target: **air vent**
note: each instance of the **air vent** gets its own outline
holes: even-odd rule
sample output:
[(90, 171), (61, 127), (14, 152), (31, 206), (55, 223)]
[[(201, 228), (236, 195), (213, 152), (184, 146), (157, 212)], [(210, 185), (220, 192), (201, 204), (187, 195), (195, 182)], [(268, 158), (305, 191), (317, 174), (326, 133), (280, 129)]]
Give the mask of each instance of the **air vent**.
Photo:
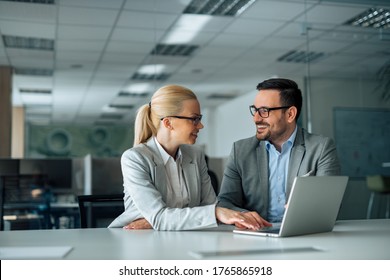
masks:
[(14, 74), (19, 75), (38, 76), (53, 76), (53, 70), (47, 69), (28, 68), (15, 68), (14, 70)]
[(149, 93), (145, 92), (146, 93), (141, 93), (129, 92), (121, 91), (123, 92), (119, 92), (118, 96), (123, 97), (137, 97), (141, 98), (145, 97), (149, 95)]
[(314, 62), (325, 56), (325, 54), (321, 52), (314, 52), (298, 51), (292, 50), (294, 51), (290, 51), (277, 59), (278, 62), (300, 63)]
[(236, 97), (236, 95), (228, 94), (222, 94), (214, 93), (216, 94), (212, 94), (207, 97), (208, 99), (217, 100), (228, 100), (232, 99)]
[(202, 0), (192, 0), (186, 8), (183, 13), (188, 14), (200, 14), (220, 16), (236, 16), (240, 14), (257, 0), (210, 0), (206, 1)]
[(195, 45), (177, 44), (157, 44), (155, 48), (152, 50), (151, 55), (180, 56), (191, 56), (193, 53), (199, 46)]
[(371, 8), (344, 23), (346, 25), (365, 27), (378, 28), (390, 28), (390, 10), (385, 9), (381, 8)]
[(166, 73), (156, 74), (147, 74), (135, 73), (131, 78), (132, 80), (147, 81), (163, 81), (167, 80), (170, 76), (171, 75)]
[(54, 50), (54, 40), (50, 39), (26, 37), (17, 36), (3, 35), (3, 41), (5, 46), (9, 48), (19, 48), (26, 49), (43, 50), (47, 50), (51, 51)]
[(23, 94), (52, 94), (52, 90), (48, 89), (32, 89), (23, 88), (19, 89), (19, 92)]
[(109, 104), (108, 106), (111, 108), (120, 109), (124, 109), (129, 110), (134, 108), (134, 105), (129, 105), (113, 104)]
[(19, 2), (24, 3), (41, 4), (51, 4), (49, 5), (55, 4), (55, 0), (0, 0), (0, 1), (9, 2)]

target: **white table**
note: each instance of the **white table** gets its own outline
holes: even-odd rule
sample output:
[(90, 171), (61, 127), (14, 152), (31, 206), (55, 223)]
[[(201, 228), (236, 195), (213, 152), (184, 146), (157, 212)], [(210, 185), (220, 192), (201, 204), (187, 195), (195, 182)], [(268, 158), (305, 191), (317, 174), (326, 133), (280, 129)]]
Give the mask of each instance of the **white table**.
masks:
[(73, 249), (63, 257), (67, 259), (80, 260), (111, 260), (132, 259), (141, 260), (158, 259), (165, 260), (216, 259), (249, 259), (286, 260), (292, 259), (303, 260), (309, 259), (320, 260), (337, 260), (341, 259), (358, 260), (390, 260), (390, 219), (382, 219), (380, 220), (360, 220), (338, 221), (335, 226), (333, 232), (294, 237), (282, 238), (251, 236), (233, 234), (231, 226), (221, 226), (217, 229), (197, 231), (162, 231), (146, 230), (132, 231), (120, 229), (78, 229), (7, 231), (0, 232), (0, 247), (26, 247), (30, 246), (46, 248), (57, 246), (69, 246)]

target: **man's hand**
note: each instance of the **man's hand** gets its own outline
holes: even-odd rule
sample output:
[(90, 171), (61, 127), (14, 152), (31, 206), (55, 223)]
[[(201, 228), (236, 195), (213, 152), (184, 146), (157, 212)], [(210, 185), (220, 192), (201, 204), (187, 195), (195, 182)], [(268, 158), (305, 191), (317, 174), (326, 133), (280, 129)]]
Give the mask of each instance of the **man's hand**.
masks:
[(237, 227), (242, 228), (246, 228), (250, 229), (257, 230), (263, 227), (271, 226), (272, 224), (260, 217), (260, 215), (256, 212), (241, 212), (221, 207), (216, 207), (216, 218), (221, 222), (227, 224), (233, 224)]
[(152, 229), (152, 227), (148, 221), (146, 219), (142, 218), (134, 221), (123, 227), (125, 229), (135, 230), (146, 229)]

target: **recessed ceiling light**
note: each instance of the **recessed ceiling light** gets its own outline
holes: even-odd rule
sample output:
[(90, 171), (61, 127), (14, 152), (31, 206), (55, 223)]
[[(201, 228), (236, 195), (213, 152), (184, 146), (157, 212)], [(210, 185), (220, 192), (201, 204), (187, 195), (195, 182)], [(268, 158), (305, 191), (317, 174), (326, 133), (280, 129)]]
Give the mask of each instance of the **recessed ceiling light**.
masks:
[(234, 98), (238, 96), (231, 94), (215, 93), (214, 94), (210, 94), (207, 98), (209, 99), (218, 100), (229, 100)]
[(345, 22), (345, 25), (359, 26), (361, 27), (382, 28), (389, 28), (390, 26), (390, 10), (385, 9), (381, 8), (370, 8), (357, 16)]
[(55, 4), (55, 0), (0, 0), (0, 1), (11, 2), (21, 2), (25, 3), (40, 4)]
[(108, 105), (110, 108), (119, 109), (124, 109), (129, 110), (134, 108), (134, 105), (127, 105), (123, 104), (125, 105), (119, 104), (110, 104)]
[(40, 38), (26, 37), (18, 36), (4, 35), (2, 36), (4, 44), (4, 45), (9, 48), (18, 48), (27, 49), (42, 50), (46, 50), (53, 51), (54, 49), (54, 40), (50, 39)]
[(210, 0), (206, 1), (202, 0), (192, 0), (188, 6), (185, 9), (183, 13), (194, 14), (204, 14), (220, 16), (236, 16), (240, 14), (257, 0)]
[(321, 52), (313, 52), (300, 51), (292, 50), (283, 55), (276, 60), (279, 62), (300, 63), (314, 62), (325, 56), (325, 54)]
[(157, 44), (153, 50), (151, 52), (152, 55), (174, 56), (188, 56), (192, 55), (195, 50), (200, 46), (196, 45), (178, 44), (177, 44)]
[(38, 76), (53, 76), (53, 70), (49, 69), (30, 68), (14, 68), (14, 74), (17, 75), (21, 75)]
[(47, 94), (32, 94), (28, 93), (30, 94), (21, 94), (21, 98), (23, 102), (24, 105), (51, 105), (52, 103), (52, 96)]
[(147, 81), (163, 81), (167, 80), (170, 76), (171, 75), (167, 73), (155, 74), (142, 74), (137, 72), (136, 74), (135, 72), (131, 78), (132, 80)]
[(144, 65), (140, 67), (137, 71), (137, 73), (142, 74), (158, 74), (163, 72), (166, 67), (166, 65), (162, 64), (152, 64), (150, 65)]
[(180, 18), (176, 21), (174, 25), (163, 39), (162, 42), (166, 44), (186, 44), (190, 42), (201, 32), (203, 28), (213, 17), (209, 15), (201, 15), (185, 14), (180, 16)]
[(24, 94), (28, 93), (26, 94), (52, 94), (52, 90), (48, 89), (38, 89), (24, 88), (20, 88), (19, 91), (20, 93)]
[(142, 93), (134, 92), (120, 91), (122, 92), (119, 92), (118, 96), (123, 97), (145, 97), (149, 95), (150, 94), (146, 92)]

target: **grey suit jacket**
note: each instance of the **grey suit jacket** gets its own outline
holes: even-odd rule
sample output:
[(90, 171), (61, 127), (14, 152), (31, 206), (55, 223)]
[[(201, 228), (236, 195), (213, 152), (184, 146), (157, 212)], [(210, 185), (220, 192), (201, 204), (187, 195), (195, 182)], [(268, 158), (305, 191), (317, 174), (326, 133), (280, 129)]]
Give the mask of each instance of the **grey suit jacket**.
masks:
[[(260, 214), (263, 218), (268, 219), (268, 204), (269, 200), (268, 193), (269, 187), (268, 154), (265, 145), (265, 141), (260, 141), (254, 136), (249, 138), (240, 140), (234, 143), (225, 169), (220, 192), (218, 196), (218, 206), (224, 207), (240, 211), (255, 211)], [(340, 167), (334, 143), (330, 138), (323, 137), (318, 135), (310, 134), (302, 128), (298, 128), (296, 138), (291, 151), (289, 165), (286, 192), (286, 197), (288, 200), (294, 178), (298, 176), (308, 175), (313, 176), (322, 176), (339, 175), (340, 171)]]
[(135, 220), (140, 218), (144, 218), (157, 230), (184, 230), (204, 228), (217, 226), (215, 215), (216, 196), (211, 184), (210, 178), (207, 172), (207, 166), (203, 152), (197, 147), (189, 145), (181, 145), (180, 147), (182, 154), (182, 168), (189, 196), (189, 206), (185, 208), (169, 208), (166, 204), (168, 182), (166, 175), (164, 163), (153, 137), (147, 143), (138, 145), (124, 152), (121, 158), (121, 164), (124, 183), (124, 197), (125, 211), (112, 222), (108, 227), (122, 227)]

